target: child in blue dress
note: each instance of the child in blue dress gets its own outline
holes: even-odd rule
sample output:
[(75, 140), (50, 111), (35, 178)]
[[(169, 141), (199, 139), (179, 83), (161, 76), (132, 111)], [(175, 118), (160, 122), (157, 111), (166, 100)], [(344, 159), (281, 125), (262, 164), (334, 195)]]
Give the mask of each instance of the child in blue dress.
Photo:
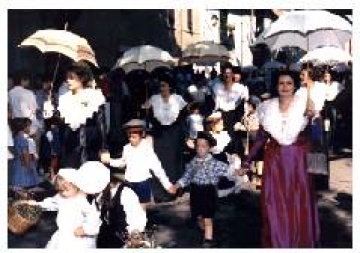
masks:
[(14, 137), (14, 157), (10, 173), (11, 173), (11, 180), (10, 185), (14, 187), (29, 188), (38, 185), (41, 181), (36, 168), (36, 157), (32, 151), (32, 146), (31, 146), (34, 142), (29, 135), (30, 131), (31, 121), (29, 118), (15, 118), (12, 122), (12, 126)]

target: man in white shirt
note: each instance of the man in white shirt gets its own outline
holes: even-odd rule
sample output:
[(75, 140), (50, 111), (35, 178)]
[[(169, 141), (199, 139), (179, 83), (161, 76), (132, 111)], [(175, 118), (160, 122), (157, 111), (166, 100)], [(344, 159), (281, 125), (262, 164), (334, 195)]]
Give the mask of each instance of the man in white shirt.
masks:
[(32, 122), (30, 131), (30, 135), (35, 135), (37, 132), (39, 127), (39, 123), (37, 119), (36, 114), (38, 107), (35, 94), (30, 90), (28, 90), (30, 83), (30, 78), (28, 74), (24, 73), (20, 73), (15, 79), (15, 86), (9, 91), (8, 95), (8, 99), (10, 106), (13, 118), (29, 118)]

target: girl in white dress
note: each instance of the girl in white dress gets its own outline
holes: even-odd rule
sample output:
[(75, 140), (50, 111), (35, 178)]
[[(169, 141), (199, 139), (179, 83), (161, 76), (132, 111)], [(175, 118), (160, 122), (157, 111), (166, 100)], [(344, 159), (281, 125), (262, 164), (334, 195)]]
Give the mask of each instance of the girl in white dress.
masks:
[[(31, 205), (39, 205), (44, 209), (48, 211), (58, 211), (56, 221), (58, 229), (52, 236), (49, 242), (47, 243), (46, 248), (59, 249), (73, 249), (96, 248), (96, 238), (101, 224), (100, 215), (95, 206), (90, 203), (87, 199), (87, 194), (92, 194), (102, 190), (110, 180), (110, 174), (108, 169), (99, 162), (95, 172), (91, 169), (87, 171), (81, 169), (77, 170), (72, 168), (66, 168), (60, 169), (55, 180), (55, 185), (58, 191), (55, 196), (47, 198), (40, 202), (32, 200), (26, 202)], [(90, 175), (98, 179), (98, 183), (93, 180), (87, 180)], [(94, 168), (94, 164), (90, 165)]]

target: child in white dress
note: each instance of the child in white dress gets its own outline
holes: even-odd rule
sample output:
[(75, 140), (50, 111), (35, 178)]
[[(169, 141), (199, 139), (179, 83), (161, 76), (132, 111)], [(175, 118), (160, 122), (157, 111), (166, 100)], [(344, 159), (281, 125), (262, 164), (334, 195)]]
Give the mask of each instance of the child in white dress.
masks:
[[(96, 238), (101, 224), (100, 215), (95, 206), (90, 204), (87, 198), (87, 194), (89, 193), (93, 194), (95, 192), (89, 192), (90, 187), (84, 171), (78, 170), (71, 168), (65, 168), (59, 170), (55, 180), (55, 185), (58, 191), (58, 192), (55, 196), (47, 198), (40, 202), (32, 200), (26, 202), (32, 205), (39, 205), (44, 209), (48, 211), (58, 211), (56, 221), (58, 229), (52, 236), (49, 242), (47, 243), (46, 248), (59, 249), (75, 249), (96, 248)], [(102, 187), (97, 187), (98, 189), (105, 188), (106, 184), (101, 178), (108, 178), (110, 182), (110, 174), (107, 168), (100, 163), (98, 163), (104, 167), (99, 169), (101, 174), (99, 182), (104, 186)], [(93, 174), (91, 170), (89, 170), (87, 175), (96, 177), (97, 173)]]

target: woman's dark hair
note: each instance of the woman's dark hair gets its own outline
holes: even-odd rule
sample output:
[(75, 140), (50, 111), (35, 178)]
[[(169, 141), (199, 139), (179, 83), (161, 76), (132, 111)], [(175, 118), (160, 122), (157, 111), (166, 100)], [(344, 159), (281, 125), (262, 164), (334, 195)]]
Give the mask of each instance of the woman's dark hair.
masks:
[(318, 68), (313, 65), (313, 63), (309, 62), (305, 62), (307, 63), (303, 63), (301, 67), (301, 70), (306, 70), (308, 73), (309, 78), (314, 81), (318, 80), (321, 76), (322, 75), (321, 72), (322, 72), (321, 68)]
[(80, 62), (75, 62), (70, 65), (67, 69), (66, 71), (75, 73), (80, 79), (84, 87), (90, 87), (91, 83), (90, 82), (94, 79), (93, 74), (90, 67), (87, 63), (83, 61), (78, 61)]
[(170, 75), (166, 74), (163, 74), (159, 76), (159, 83), (162, 82), (164, 82), (168, 84), (170, 89), (170, 93), (176, 92), (174, 90), (174, 84), (172, 78), (171, 79)]
[(16, 118), (12, 119), (11, 124), (11, 128), (13, 132), (14, 135), (18, 134), (19, 132), (24, 130), (28, 125), (31, 125), (31, 120), (29, 118), (25, 118), (25, 117), (23, 118)]
[(242, 75), (241, 67), (237, 66), (233, 66), (232, 70), (234, 74), (238, 74)]
[(224, 73), (225, 69), (229, 69), (233, 70), (233, 65), (229, 62), (227, 62), (222, 65), (221, 66), (221, 73)]
[(14, 85), (16, 86), (21, 85), (21, 80), (27, 79), (30, 80), (32, 79), (32, 75), (31, 74), (28, 70), (20, 70), (16, 72), (13, 76)]
[[(276, 79), (276, 87), (277, 87), (279, 79), (282, 76), (289, 76), (293, 79), (294, 83), (294, 87), (296, 91), (299, 87), (299, 77), (298, 73), (295, 72), (291, 70), (289, 70), (285, 69), (287, 70), (282, 70), (278, 72), (275, 81)], [(276, 96), (278, 96), (279, 95), (277, 89), (276, 90)]]

